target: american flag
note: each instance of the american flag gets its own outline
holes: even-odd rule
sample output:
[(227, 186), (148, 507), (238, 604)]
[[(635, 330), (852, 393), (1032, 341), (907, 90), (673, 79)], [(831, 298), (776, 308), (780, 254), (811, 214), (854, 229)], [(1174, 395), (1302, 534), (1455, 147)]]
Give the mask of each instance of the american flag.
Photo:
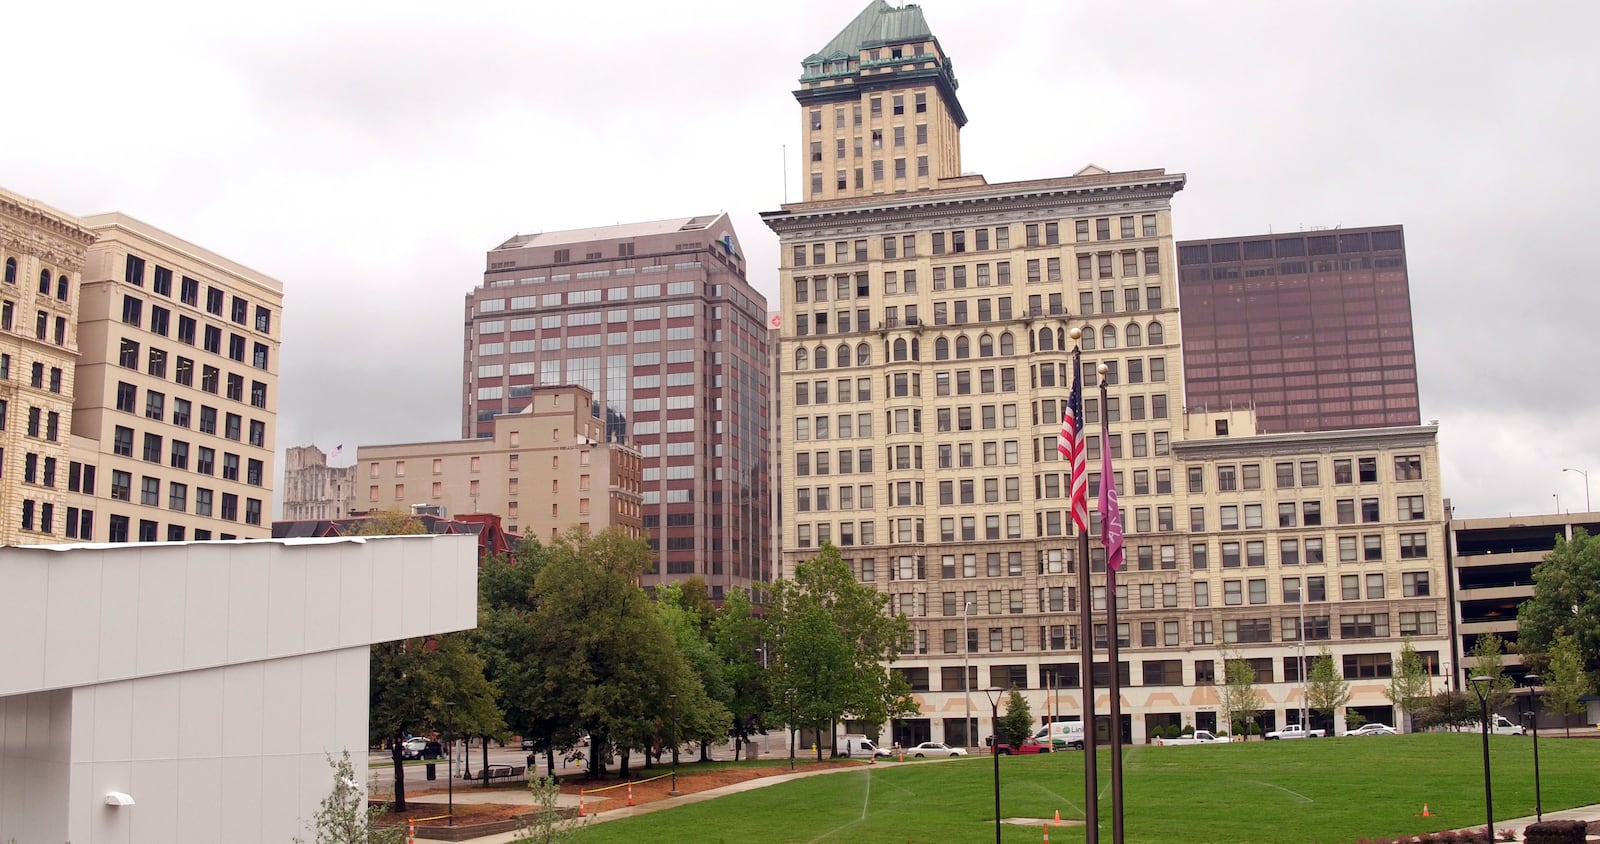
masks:
[(1075, 348), (1073, 359), (1074, 377), (1072, 386), (1063, 415), (1061, 430), (1058, 437), (1058, 453), (1070, 464), (1070, 503), (1073, 522), (1079, 530), (1087, 532), (1089, 528), (1086, 456), (1082, 430), (1083, 422), (1081, 379), (1081, 366), (1079, 360), (1079, 352)]
[(1107, 555), (1107, 564), (1110, 571), (1120, 570), (1124, 560), (1124, 534), (1109, 444), (1102, 444), (1102, 461), (1101, 484), (1099, 498), (1099, 508), (1101, 515), (1101, 539)]
[(339, 457), (342, 453), (343, 449), (343, 445), (339, 443), (328, 456), (329, 460)]

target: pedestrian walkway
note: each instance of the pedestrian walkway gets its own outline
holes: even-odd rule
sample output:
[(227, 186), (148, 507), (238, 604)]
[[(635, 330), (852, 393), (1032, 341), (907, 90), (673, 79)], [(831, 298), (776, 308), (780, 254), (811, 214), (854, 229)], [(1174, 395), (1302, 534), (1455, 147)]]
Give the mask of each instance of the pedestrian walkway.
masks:
[[(766, 787), (803, 778), (871, 769), (864, 766), (852, 766), (813, 771), (790, 773), (757, 778), (704, 791), (684, 794), (678, 797), (634, 806), (602, 807), (585, 818), (583, 823), (597, 823), (642, 815)], [(516, 833), (501, 833), (467, 840), (481, 844), (512, 844), (516, 839)], [(577, 806), (577, 795), (561, 794), (561, 806)], [(501, 802), (531, 803), (531, 795), (527, 792), (521, 792), (517, 801), (506, 800)], [(433, 799), (442, 796), (430, 793), (426, 802), (445, 802)], [(594, 805), (595, 799), (585, 797), (586, 805)], [(882, 765), (892, 765), (897, 763), (878, 763)], [(457, 802), (462, 801), (458, 792)]]
[[(1560, 820), (1579, 820), (1587, 822), (1600, 821), (1600, 804), (1568, 809), (1567, 810), (1543, 812), (1543, 821)], [(1535, 815), (1521, 818), (1496, 820), (1494, 827), (1496, 841), (1500, 840), (1504, 830), (1510, 830), (1516, 833), (1515, 841), (1523, 841), (1523, 832), (1528, 826), (1537, 822)], [(1474, 826), (1462, 828), (1462, 831), (1482, 830), (1485, 825), (1481, 822)], [(1590, 835), (1588, 841), (1600, 841), (1600, 835)]]

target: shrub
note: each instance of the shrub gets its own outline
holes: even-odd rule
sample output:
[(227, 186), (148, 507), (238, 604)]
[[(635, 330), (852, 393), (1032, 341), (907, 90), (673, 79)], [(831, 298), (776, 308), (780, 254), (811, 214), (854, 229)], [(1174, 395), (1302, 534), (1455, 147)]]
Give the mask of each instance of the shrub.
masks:
[(1183, 736), (1191, 736), (1195, 731), (1195, 727), (1192, 725), (1185, 725), (1182, 729), (1180, 735)]

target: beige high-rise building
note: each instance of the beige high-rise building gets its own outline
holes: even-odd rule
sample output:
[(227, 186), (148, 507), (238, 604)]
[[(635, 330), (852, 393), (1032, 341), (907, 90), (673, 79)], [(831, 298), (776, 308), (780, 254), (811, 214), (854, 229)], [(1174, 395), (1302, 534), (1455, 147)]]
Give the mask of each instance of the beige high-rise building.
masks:
[(328, 465), (328, 455), (315, 446), (297, 446), (286, 448), (281, 519), (285, 521), (324, 519), (341, 519), (349, 517), (354, 509), (356, 490), (356, 466), (334, 467)]
[[(1068, 501), (1068, 473), (1055, 444), (1074, 373), (1071, 330), (1080, 330), (1091, 496), (1098, 494), (1100, 449), (1111, 449), (1127, 528), (1128, 564), (1119, 584), (1125, 735), (1142, 740), (1155, 726), (1216, 722), (1216, 680), (1225, 651), (1253, 661), (1265, 700), (1263, 726), (1299, 722), (1300, 595), (1307, 595), (1307, 637), (1328, 642), (1356, 692), (1350, 706), (1375, 719), (1395, 717), (1382, 691), (1405, 637), (1435, 656), (1443, 647), (1443, 535), (1433, 428), (1258, 437), (1249, 416), (1185, 417), (1171, 212), (1186, 177), (1156, 169), (1116, 172), (1090, 165), (1072, 176), (995, 184), (962, 173), (955, 133), (962, 121), (949, 61), (917, 8), (874, 2), (820, 53), (807, 59), (798, 98), (813, 181), (806, 200), (762, 215), (781, 240), (777, 431), (783, 572), (831, 541), (864, 581), (884, 591), (913, 628), (895, 668), (906, 676), (923, 711), (893, 724), (893, 741), (974, 744), (992, 731), (962, 685), (1024, 689), (1036, 714), (1078, 717), (1078, 558)], [(1103, 626), (1104, 553), (1095, 539), (1089, 559)], [(931, 164), (927, 181), (890, 177), (926, 153)], [(1357, 501), (1360, 520), (1344, 528), (1332, 516)], [(1106, 365), (1109, 397), (1101, 403), (1095, 372)], [(1281, 464), (1294, 465), (1293, 484), (1274, 484)], [(1340, 562), (1346, 543), (1355, 542), (1359, 559)], [(1110, 677), (1102, 650), (1096, 674)]]
[(87, 254), (78, 327), (79, 357), (71, 432), (96, 444), (99, 464), (90, 478), (75, 470), (69, 478), (79, 519), (92, 512), (91, 523), (80, 522), (76, 539), (116, 542), (270, 537), (274, 441), (283, 289), (278, 281), (127, 215), (114, 213), (83, 218), (84, 226), (98, 238)]
[(574, 525), (596, 533), (614, 526), (642, 535), (642, 457), (634, 447), (605, 440), (605, 423), (594, 413), (593, 394), (580, 386), (532, 387), (522, 411), (494, 416), (489, 436), (450, 441), (361, 446), (357, 453), (358, 507), (368, 510), (437, 508), (434, 514), (448, 517), (472, 513), (500, 514), (508, 532), (547, 541)]
[(96, 236), (80, 219), (0, 188), (0, 257), (3, 261), (3, 284), (0, 288), (0, 545), (52, 543), (77, 536), (77, 513), (69, 524), (67, 502), (73, 410), (73, 376), (78, 354), (77, 317), (85, 255)]

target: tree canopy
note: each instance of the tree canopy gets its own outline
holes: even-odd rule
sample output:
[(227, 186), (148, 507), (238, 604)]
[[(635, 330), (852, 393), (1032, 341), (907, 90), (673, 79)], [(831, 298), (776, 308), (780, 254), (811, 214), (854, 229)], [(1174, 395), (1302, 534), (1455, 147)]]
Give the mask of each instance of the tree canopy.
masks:
[(1533, 570), (1534, 596), (1518, 607), (1518, 647), (1524, 654), (1539, 654), (1548, 650), (1558, 633), (1564, 630), (1573, 636), (1585, 669), (1591, 671), (1600, 669), (1600, 538), (1593, 537), (1584, 528), (1576, 528), (1571, 539), (1558, 535), (1555, 546)]
[(1307, 706), (1314, 711), (1323, 713), (1330, 722), (1336, 723), (1337, 710), (1347, 704), (1351, 696), (1350, 684), (1344, 679), (1327, 645), (1323, 645), (1312, 664), (1307, 685)]
[(817, 555), (796, 565), (793, 579), (779, 582), (773, 592), (768, 618), (775, 642), (774, 681), (785, 697), (792, 724), (832, 734), (832, 724), (847, 716), (877, 725), (917, 710), (904, 678), (889, 669), (909, 628), (905, 616), (888, 614), (888, 596), (858, 582), (834, 545), (824, 542)]
[[(1412, 642), (1408, 638), (1404, 640), (1398, 664), (1391, 673), (1391, 681), (1384, 693), (1406, 715), (1413, 715), (1426, 704), (1431, 692), (1432, 677)], [(1397, 723), (1396, 728), (1403, 727)]]

